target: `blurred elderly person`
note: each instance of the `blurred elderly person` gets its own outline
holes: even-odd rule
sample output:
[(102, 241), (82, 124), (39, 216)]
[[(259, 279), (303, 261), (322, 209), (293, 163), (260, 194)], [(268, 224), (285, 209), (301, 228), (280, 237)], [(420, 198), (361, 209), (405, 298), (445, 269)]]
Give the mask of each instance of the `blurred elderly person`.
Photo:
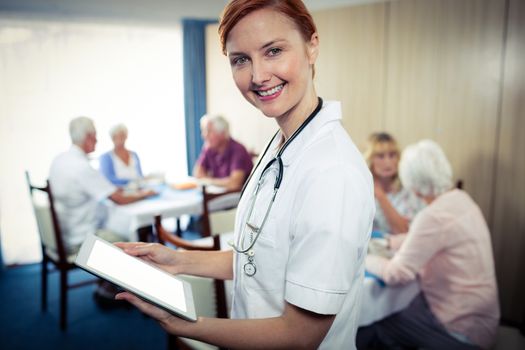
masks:
[(117, 124), (110, 129), (110, 136), (113, 142), (114, 146), (113, 150), (107, 152), (101, 155), (99, 160), (100, 164), (100, 170), (105, 177), (112, 183), (118, 186), (122, 186), (126, 185), (131, 181), (137, 180), (143, 178), (143, 175), (139, 158), (136, 152), (131, 151), (127, 149), (125, 144), (128, 136), (128, 128), (123, 124)]
[(433, 141), (425, 140), (410, 146), (404, 151), (400, 164), (400, 177), (405, 188), (412, 190), (429, 205), (415, 217), (398, 252), (390, 260), (369, 254), (365, 263), (368, 271), (381, 277), (387, 285), (400, 285), (419, 278), (421, 292), (406, 309), (358, 331), (357, 344), (359, 349), (382, 347), (391, 348), (464, 349), (490, 348), (495, 339), (500, 314), (494, 264), (489, 230), (479, 207), (466, 192), (452, 188), (452, 171), (448, 160), (440, 147)]
[(69, 150), (59, 155), (53, 160), (50, 170), (49, 179), (55, 200), (58, 217), (68, 252), (75, 253), (88, 234), (96, 234), (110, 241), (122, 240), (123, 238), (111, 232), (103, 230), (106, 213), (105, 206), (102, 202), (108, 198), (118, 204), (125, 204), (137, 201), (155, 193), (151, 191), (142, 191), (132, 194), (126, 194), (110, 182), (89, 164), (88, 154), (94, 151), (97, 140), (96, 131), (93, 121), (86, 117), (79, 117), (72, 120), (69, 125), (69, 130), (72, 144)]
[[(126, 240), (126, 238), (104, 228), (107, 207), (102, 203), (105, 199), (109, 199), (118, 204), (125, 204), (137, 201), (155, 193), (151, 191), (142, 191), (132, 194), (126, 194), (110, 182), (89, 164), (88, 154), (94, 151), (97, 140), (94, 124), (90, 118), (84, 117), (79, 117), (72, 120), (69, 125), (69, 130), (72, 144), (69, 150), (59, 155), (53, 160), (50, 170), (49, 178), (50, 186), (54, 196), (57, 214), (67, 252), (71, 254), (76, 253), (87, 236), (95, 234), (106, 240), (113, 242)], [(114, 301), (114, 297), (118, 290), (107, 282), (101, 282), (94, 295), (97, 302), (102, 306), (114, 306), (119, 303)]]
[(397, 142), (393, 136), (385, 132), (375, 132), (370, 135), (368, 140), (367, 147), (364, 153), (365, 159), (374, 177), (374, 191), (376, 207), (376, 212), (373, 224), (373, 230), (382, 233), (407, 233), (409, 224), (415, 216), (425, 205), (424, 201), (416, 196), (413, 192), (403, 187), (399, 179), (398, 172), (398, 166), (400, 155), (400, 151)]
[(205, 143), (193, 170), (193, 175), (197, 178), (201, 179), (210, 184), (224, 187), (229, 190), (240, 190), (254, 166), (250, 155), (244, 146), (230, 137), (228, 121), (220, 115), (205, 115), (200, 119), (201, 132)]

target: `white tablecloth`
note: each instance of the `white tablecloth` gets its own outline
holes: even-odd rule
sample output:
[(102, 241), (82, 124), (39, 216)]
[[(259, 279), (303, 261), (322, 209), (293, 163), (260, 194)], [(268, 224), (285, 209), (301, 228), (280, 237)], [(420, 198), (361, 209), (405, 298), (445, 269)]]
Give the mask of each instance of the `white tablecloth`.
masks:
[[(176, 190), (167, 186), (157, 187), (159, 195), (126, 205), (117, 205), (108, 200), (106, 203), (108, 207), (108, 215), (105, 227), (108, 229), (132, 240), (137, 240), (137, 229), (152, 225), (156, 215), (162, 215), (162, 218), (175, 218), (185, 215), (197, 215), (202, 214), (203, 205), (202, 202), (202, 192), (200, 188), (187, 190)], [(218, 198), (208, 205), (211, 211), (222, 207), (229, 207), (234, 206), (238, 203), (239, 193)]]
[(383, 286), (374, 278), (364, 277), (364, 285), (359, 322), (359, 326), (367, 326), (407, 307), (410, 303), (420, 292), (420, 288), (417, 280), (401, 286)]
[(162, 215), (163, 218), (172, 217), (178, 217), (185, 214), (193, 215), (202, 213), (202, 195), (200, 190), (188, 190), (180, 191), (167, 188), (163, 188), (159, 195), (126, 205), (117, 205), (108, 201), (108, 216), (106, 224), (106, 228), (123, 236), (128, 237), (132, 240), (137, 240), (137, 229), (143, 227), (153, 225), (155, 215)]

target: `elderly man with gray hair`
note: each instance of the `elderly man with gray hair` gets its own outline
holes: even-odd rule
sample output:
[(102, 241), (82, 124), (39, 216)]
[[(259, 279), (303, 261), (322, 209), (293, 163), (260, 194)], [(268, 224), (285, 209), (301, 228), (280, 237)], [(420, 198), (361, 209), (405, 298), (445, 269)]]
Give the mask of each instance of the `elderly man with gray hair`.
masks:
[[(95, 234), (109, 241), (121, 241), (126, 239), (103, 228), (106, 214), (105, 207), (102, 201), (109, 199), (118, 204), (125, 204), (134, 202), (155, 194), (151, 191), (144, 191), (133, 194), (126, 194), (111, 183), (99, 172), (89, 164), (88, 154), (94, 151), (97, 140), (94, 124), (90, 118), (84, 117), (78, 117), (70, 121), (69, 128), (72, 144), (69, 150), (57, 156), (53, 161), (50, 169), (49, 180), (54, 196), (57, 213), (67, 251), (71, 254), (76, 253), (86, 236)], [(104, 289), (99, 288), (98, 292), (104, 295)], [(114, 296), (105, 294), (109, 299)]]
[(225, 118), (219, 115), (204, 115), (200, 121), (201, 130), (202, 136), (205, 142), (202, 152), (196, 162), (193, 172), (194, 176), (210, 184), (224, 187), (229, 190), (240, 190), (251, 171), (253, 166), (252, 160), (250, 155), (244, 146), (230, 137), (228, 123)]
[(452, 168), (440, 146), (431, 140), (424, 140), (405, 148), (400, 163), (400, 177), (404, 187), (411, 190), (428, 204), (414, 219), (407, 234), (391, 236), (389, 240), (391, 248), (398, 249), (393, 258), (389, 260), (379, 256), (369, 255), (366, 260), (366, 269), (384, 280), (387, 285), (402, 285), (418, 278), (421, 292), (406, 309), (373, 324), (358, 330), (357, 345), (358, 349), (377, 348), (473, 349), (490, 348), (494, 342), (500, 314), (494, 264), (489, 230), (479, 207), (467, 193), (452, 186)]

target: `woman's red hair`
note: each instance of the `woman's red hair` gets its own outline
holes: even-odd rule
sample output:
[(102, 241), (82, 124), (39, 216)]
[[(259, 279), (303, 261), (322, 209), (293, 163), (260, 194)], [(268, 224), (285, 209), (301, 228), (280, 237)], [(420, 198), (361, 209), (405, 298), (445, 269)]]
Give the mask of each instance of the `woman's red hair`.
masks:
[(233, 0), (224, 8), (221, 18), (218, 30), (223, 53), (226, 55), (226, 42), (230, 32), (239, 21), (249, 14), (257, 10), (265, 8), (269, 8), (284, 15), (293, 21), (302, 35), (305, 41), (309, 41), (313, 33), (317, 31), (315, 24), (309, 12), (301, 0)]

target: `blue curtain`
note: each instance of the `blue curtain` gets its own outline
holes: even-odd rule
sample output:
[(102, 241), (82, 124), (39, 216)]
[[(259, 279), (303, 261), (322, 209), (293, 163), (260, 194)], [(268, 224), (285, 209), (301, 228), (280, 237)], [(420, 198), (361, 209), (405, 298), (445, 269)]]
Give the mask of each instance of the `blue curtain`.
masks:
[(200, 152), (203, 143), (201, 139), (199, 120), (207, 111), (206, 100), (206, 83), (205, 50), (205, 32), (207, 24), (216, 23), (218, 20), (186, 19), (182, 19), (183, 31), (183, 68), (186, 133), (187, 157), (188, 172), (191, 174), (195, 162)]

